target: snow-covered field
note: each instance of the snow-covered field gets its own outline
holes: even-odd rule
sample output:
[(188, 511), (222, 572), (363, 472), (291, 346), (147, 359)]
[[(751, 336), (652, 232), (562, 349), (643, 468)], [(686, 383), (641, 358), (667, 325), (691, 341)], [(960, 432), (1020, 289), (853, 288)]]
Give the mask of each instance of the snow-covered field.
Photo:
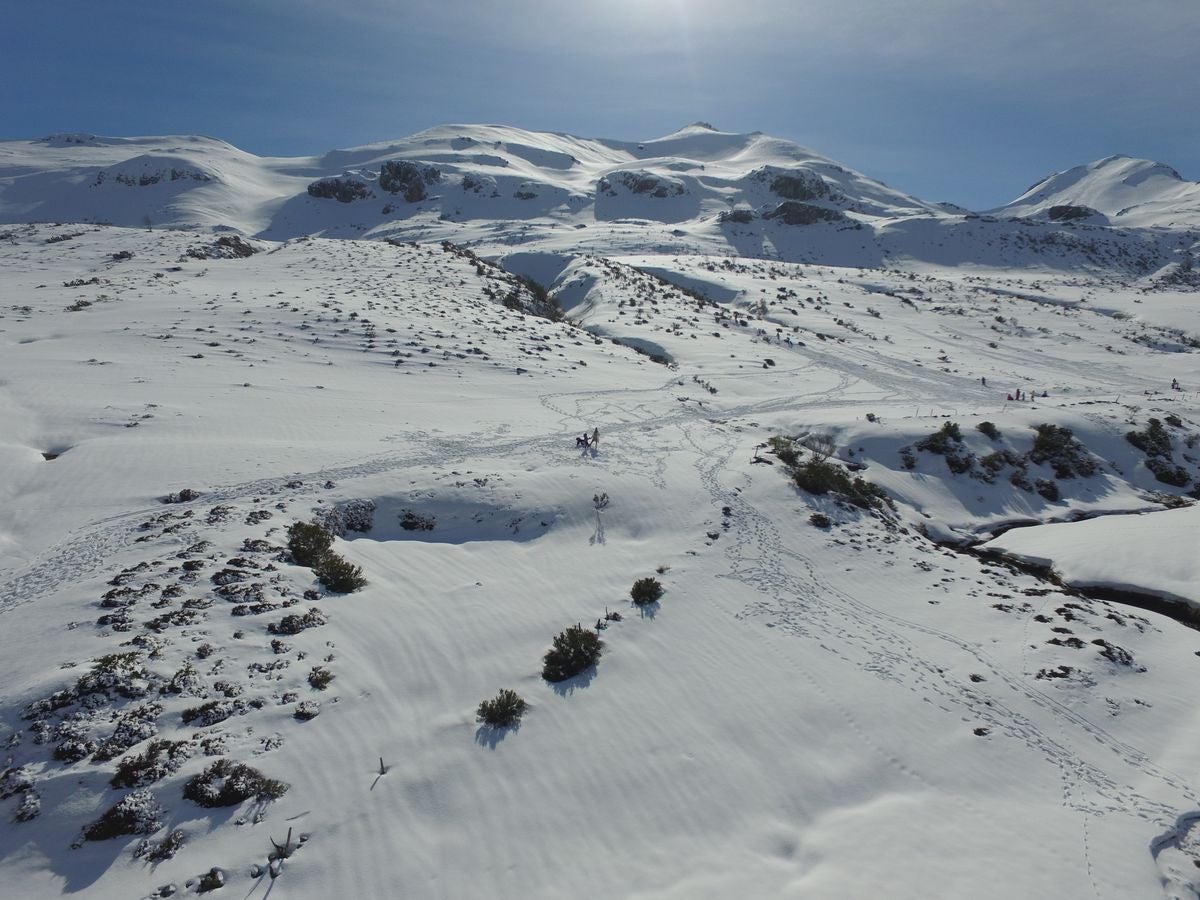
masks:
[[(513, 249), (510, 224), (437, 220), (418, 243), (297, 237), (231, 216), (239, 231), (41, 222), (4, 226), (0, 248), (0, 737), (0, 872), (6, 896), (123, 898), (186, 893), (223, 881), (230, 896), (493, 897), (1200, 897), (1200, 724), (1193, 699), (1200, 633), (1173, 619), (1090, 597), (1065, 585), (1107, 584), (1198, 603), (1196, 507), (1185, 508), (1200, 476), (1200, 360), (1194, 287), (1107, 257), (1091, 264), (1030, 249), (1023, 267), (981, 251), (975, 265), (945, 265), (895, 212), (909, 202), (846, 171), (839, 190), (866, 189), (881, 207), (848, 206), (894, 254), (874, 268), (745, 251), (704, 216), (659, 224), (679, 249), (624, 238), (600, 207), (572, 245), (562, 220)], [(368, 505), (371, 529), (336, 528), (333, 550), (363, 570), (365, 588), (329, 592), (287, 552), (289, 525)], [(593, 142), (519, 140), (511, 129), (502, 148), (461, 143), (454, 151), (520, 157), (540, 171), (610, 166)], [(578, 623), (604, 640), (600, 662), (562, 683), (542, 679), (542, 658), (559, 632)], [(201, 806), (195, 780), (222, 759), (287, 783), (225, 806)], [(731, 156), (757, 167), (744, 139), (705, 157), (685, 132), (666, 148), (732, 191)], [(518, 726), (480, 725), (475, 709), (507, 687), (529, 704)], [(814, 495), (791, 476), (831, 468), (875, 486)], [(1007, 527), (988, 547), (1055, 568), (1065, 584), (969, 551)], [(129, 834), (87, 840), (88, 828), (127, 796)], [(959, 236), (973, 223), (912, 199), (907, 212)], [(551, 307), (515, 275), (532, 276), (567, 313), (560, 323), (530, 313)], [(629, 588), (643, 577), (662, 582), (659, 601), (634, 605)], [(1174, 247), (1185, 231), (1111, 237)], [(390, 146), (339, 161), (344, 169), (387, 157)], [(439, 244), (461, 224), (475, 252)], [(578, 448), (575, 437), (596, 428), (600, 443)], [(208, 772), (211, 790), (240, 780)]]

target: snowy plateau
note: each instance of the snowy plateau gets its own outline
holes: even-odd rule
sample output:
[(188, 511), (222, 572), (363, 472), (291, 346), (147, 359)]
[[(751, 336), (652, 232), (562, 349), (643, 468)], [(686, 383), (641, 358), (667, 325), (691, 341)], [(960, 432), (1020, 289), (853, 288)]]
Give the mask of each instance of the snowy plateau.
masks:
[(5, 897), (534, 898), (1195, 898), (1200, 895), (1200, 505), (1200, 188), (1162, 163), (1116, 156), (1050, 176), (1005, 207), (977, 212), (909, 196), (788, 141), (697, 125), (642, 144), (465, 124), (311, 158), (259, 158), (214, 138), (65, 135), (0, 143), (0, 887)]

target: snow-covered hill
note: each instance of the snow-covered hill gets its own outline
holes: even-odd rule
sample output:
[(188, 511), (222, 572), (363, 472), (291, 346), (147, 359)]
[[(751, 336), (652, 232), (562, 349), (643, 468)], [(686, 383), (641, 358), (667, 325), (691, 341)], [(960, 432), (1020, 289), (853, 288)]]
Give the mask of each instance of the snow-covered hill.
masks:
[(1161, 228), (1192, 231), (1200, 228), (1200, 183), (1185, 180), (1171, 167), (1154, 161), (1123, 156), (1113, 156), (1051, 175), (1034, 185), (1019, 198), (991, 213), (998, 215), (1033, 217), (1054, 221), (1073, 221), (1141, 228)]
[[(1200, 325), (1185, 229), (970, 214), (911, 199), (784, 141), (695, 127), (641, 145), (457, 125), (309, 160), (260, 160), (212, 139), (107, 139), (76, 135), (0, 146), (0, 312), (0, 884), (14, 897), (272, 896), (595, 898), (1059, 898), (1200, 897), (1200, 723), (1192, 690), (1200, 654), (1195, 500), (1200, 494)], [(570, 628), (603, 642), (599, 660), (562, 682), (543, 678), (544, 655)], [(292, 527), (312, 521), (366, 585), (346, 591), (324, 550), (306, 559)], [(507, 687), (528, 704), (518, 724), (479, 722), (479, 705)], [(635, 604), (634, 583), (659, 581), (659, 599)]]

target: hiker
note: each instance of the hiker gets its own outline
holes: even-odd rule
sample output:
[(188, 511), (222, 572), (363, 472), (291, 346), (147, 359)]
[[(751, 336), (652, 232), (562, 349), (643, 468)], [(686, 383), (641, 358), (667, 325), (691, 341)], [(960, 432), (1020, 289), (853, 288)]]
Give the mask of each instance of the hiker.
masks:
[(581, 436), (576, 436), (576, 444), (577, 448), (582, 448), (586, 449), (589, 445), (588, 441), (588, 437), (586, 433)]
[(981, 377), (981, 385), (985, 387), (987, 386), (987, 382), (986, 377)]
[(598, 446), (599, 437), (598, 426), (593, 431), (591, 438), (591, 446)]
[(1011, 393), (1007, 395), (1007, 401), (1013, 401), (1014, 399), (1013, 395)]
[(1173, 390), (1181, 390), (1181, 386), (1176, 378), (1173, 377), (1171, 387)]

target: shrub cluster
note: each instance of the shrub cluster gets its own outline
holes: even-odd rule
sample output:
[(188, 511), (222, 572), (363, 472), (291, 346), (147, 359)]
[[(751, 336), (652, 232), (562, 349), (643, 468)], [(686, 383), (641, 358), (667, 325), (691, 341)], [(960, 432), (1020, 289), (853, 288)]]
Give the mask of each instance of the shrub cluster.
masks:
[(367, 583), (360, 566), (354, 565), (331, 550), (333, 538), (329, 531), (316, 522), (298, 522), (288, 527), (288, 548), (297, 564), (312, 568), (316, 577), (326, 589), (338, 593), (349, 593), (364, 587)]
[(862, 509), (877, 509), (891, 500), (884, 490), (860, 477), (851, 478), (843, 468), (827, 461), (813, 458), (791, 470), (792, 479), (796, 486), (812, 494), (820, 495), (831, 493), (844, 497), (848, 502)]
[(1035, 426), (1036, 435), (1029, 456), (1030, 460), (1036, 464), (1048, 463), (1054, 469), (1056, 477), (1063, 479), (1069, 479), (1077, 476), (1086, 477), (1094, 474), (1097, 468), (1096, 464), (1079, 441), (1074, 438), (1072, 431), (1068, 428), (1047, 423)]
[(259, 771), (245, 764), (232, 762), (226, 759), (220, 759), (210, 765), (201, 773), (188, 780), (184, 786), (183, 795), (203, 807), (210, 808), (230, 806), (252, 798), (262, 801), (277, 799), (288, 790), (289, 785), (281, 781), (267, 778)]

